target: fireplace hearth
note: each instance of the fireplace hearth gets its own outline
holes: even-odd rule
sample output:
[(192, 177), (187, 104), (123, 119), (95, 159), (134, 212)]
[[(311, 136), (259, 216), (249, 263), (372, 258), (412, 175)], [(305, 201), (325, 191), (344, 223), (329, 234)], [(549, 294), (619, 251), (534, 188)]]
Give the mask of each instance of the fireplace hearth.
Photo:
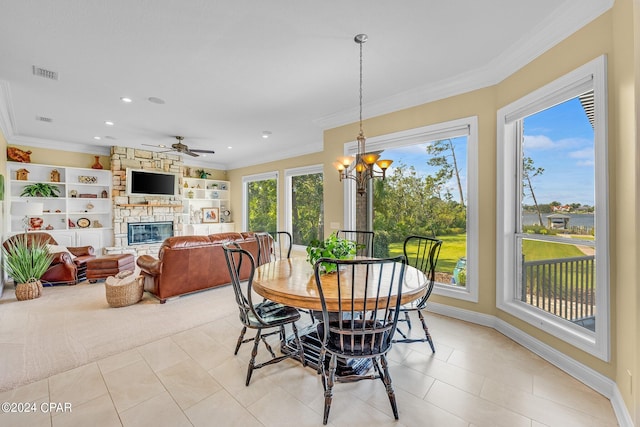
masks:
[(167, 238), (173, 236), (173, 221), (164, 221), (162, 222), (149, 222), (129, 223), (127, 229), (128, 245), (135, 245), (155, 243), (162, 243)]

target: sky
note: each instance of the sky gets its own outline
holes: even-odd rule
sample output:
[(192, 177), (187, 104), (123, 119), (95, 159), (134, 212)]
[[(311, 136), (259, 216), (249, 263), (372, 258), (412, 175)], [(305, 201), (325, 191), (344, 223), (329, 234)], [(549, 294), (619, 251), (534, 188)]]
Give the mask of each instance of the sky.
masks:
[[(535, 168), (544, 168), (543, 173), (531, 179), (538, 204), (545, 204), (555, 201), (565, 204), (577, 203), (590, 206), (594, 206), (594, 132), (578, 99), (576, 98), (527, 117), (524, 121), (524, 155), (533, 158)], [(392, 173), (394, 167), (401, 163), (414, 166), (419, 174), (431, 174), (435, 172), (435, 168), (427, 166), (426, 143), (404, 147), (384, 150), (383, 158), (391, 158), (395, 162), (387, 173)], [(462, 172), (462, 182), (466, 187), (466, 137), (453, 139), (454, 144), (460, 149), (456, 149), (459, 168)], [(533, 205), (533, 200), (528, 189), (522, 203)], [(452, 194), (457, 195), (455, 183), (451, 182)]]
[[(539, 203), (547, 203), (557, 201), (563, 204), (577, 203), (594, 206), (594, 132), (578, 99), (575, 98), (561, 104), (528, 117), (524, 120), (525, 147), (524, 155), (533, 158), (535, 166), (544, 168), (544, 172), (531, 181)], [(527, 197), (524, 202), (532, 204), (532, 197)]]

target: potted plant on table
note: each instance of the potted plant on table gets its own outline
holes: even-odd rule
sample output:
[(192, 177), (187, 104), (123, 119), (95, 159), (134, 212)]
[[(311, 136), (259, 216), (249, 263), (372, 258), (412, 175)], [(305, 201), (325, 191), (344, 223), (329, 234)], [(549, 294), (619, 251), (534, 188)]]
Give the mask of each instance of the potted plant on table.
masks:
[(12, 277), (15, 283), (15, 292), (17, 300), (23, 300), (34, 299), (40, 297), (42, 292), (42, 285), (39, 279), (47, 270), (52, 262), (53, 256), (49, 251), (45, 243), (34, 240), (29, 245), (27, 234), (23, 234), (14, 239), (8, 240), (2, 248), (8, 275)]
[[(306, 248), (307, 254), (307, 261), (314, 265), (318, 259), (325, 257), (327, 258), (340, 259), (351, 259), (355, 257), (357, 248), (356, 242), (338, 237), (336, 234), (332, 234), (323, 241), (315, 240)], [(325, 273), (330, 273), (334, 272), (336, 268), (335, 264), (323, 263), (321, 265)]]

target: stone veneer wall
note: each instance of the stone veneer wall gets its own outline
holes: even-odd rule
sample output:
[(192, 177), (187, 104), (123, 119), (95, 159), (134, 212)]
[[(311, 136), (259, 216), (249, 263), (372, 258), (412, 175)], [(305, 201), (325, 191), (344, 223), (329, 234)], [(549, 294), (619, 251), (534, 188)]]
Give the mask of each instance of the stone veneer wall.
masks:
[[(182, 230), (182, 200), (180, 194), (174, 197), (166, 196), (126, 196), (126, 168), (143, 169), (175, 173), (182, 177), (183, 162), (180, 156), (130, 148), (113, 146), (111, 150), (111, 169), (113, 177), (113, 191), (112, 195), (113, 211), (114, 248), (106, 248), (106, 253), (133, 253), (138, 256), (144, 254), (157, 255), (161, 243), (136, 245), (129, 246), (127, 238), (127, 224), (133, 222), (173, 221), (174, 227), (174, 235), (178, 235)], [(125, 205), (144, 204), (146, 206), (127, 206)]]

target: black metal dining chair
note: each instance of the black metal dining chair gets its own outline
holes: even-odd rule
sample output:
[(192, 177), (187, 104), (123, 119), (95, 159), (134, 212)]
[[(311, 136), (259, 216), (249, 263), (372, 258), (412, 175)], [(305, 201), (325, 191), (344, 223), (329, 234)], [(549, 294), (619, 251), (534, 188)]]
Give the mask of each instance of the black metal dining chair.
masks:
[(422, 271), (427, 277), (428, 283), (427, 292), (423, 297), (408, 304), (403, 305), (400, 310), (405, 316), (398, 321), (406, 322), (408, 330), (412, 329), (411, 328), (410, 312), (417, 312), (422, 325), (425, 337), (423, 338), (410, 338), (398, 327), (396, 331), (402, 338), (393, 341), (399, 343), (424, 342), (428, 342), (431, 348), (433, 353), (435, 353), (435, 347), (424, 317), (423, 311), (426, 310), (426, 304), (432, 292), (435, 282), (435, 271), (440, 251), (442, 244), (442, 240), (425, 236), (411, 235), (406, 238), (403, 246), (404, 254), (408, 264)]
[(285, 231), (278, 231), (275, 233), (274, 250), (275, 259), (285, 259), (291, 257), (292, 245), (293, 241), (292, 236), (289, 232)]
[(356, 255), (361, 256), (369, 257), (373, 257), (374, 249), (374, 240), (375, 234), (373, 231), (353, 230), (338, 230), (337, 236), (344, 239), (355, 241), (357, 246)]
[(256, 238), (258, 241), (258, 256), (257, 265), (261, 265), (273, 261), (285, 258), (290, 258), (292, 247), (292, 238), (291, 234), (285, 231), (278, 231), (273, 233), (265, 232), (259, 232), (255, 233)]
[[(231, 281), (239, 311), (239, 316), (243, 326), (235, 348), (234, 356), (238, 353), (241, 344), (254, 341), (247, 372), (246, 385), (249, 386), (253, 370), (282, 361), (288, 358), (298, 358), (304, 366), (305, 362), (303, 350), (295, 322), (300, 319), (300, 313), (294, 308), (268, 300), (254, 304), (252, 298), (252, 286), (255, 269), (255, 261), (251, 253), (241, 248), (237, 243), (231, 242), (223, 245), (227, 265), (230, 273)], [(298, 353), (288, 353), (277, 357), (266, 339), (268, 336), (279, 334), (281, 346), (286, 338), (285, 327), (287, 323), (291, 325), (294, 335), (294, 340)], [(271, 355), (271, 359), (265, 362), (256, 364), (256, 358), (261, 339)], [(256, 330), (256, 335), (252, 338), (244, 339), (247, 328)], [(248, 274), (246, 284), (242, 284), (241, 276)], [(263, 330), (273, 330), (263, 334)]]
[[(322, 343), (320, 352), (319, 365), (325, 396), (323, 424), (327, 424), (333, 396), (333, 388), (336, 381), (350, 382), (368, 379), (381, 379), (385, 386), (395, 419), (398, 419), (398, 411), (386, 355), (391, 348), (392, 340), (397, 324), (399, 311), (393, 308), (400, 305), (405, 266), (403, 255), (395, 258), (375, 259), (341, 260), (322, 258), (315, 263), (315, 277), (322, 308), (322, 322), (317, 325), (318, 336)], [(337, 357), (351, 359), (370, 359), (374, 370), (372, 374), (365, 372), (336, 377)], [(324, 263), (334, 264), (337, 268), (337, 273), (323, 274), (321, 269)], [(338, 298), (337, 311), (335, 307), (328, 307), (325, 296), (329, 295)], [(330, 355), (328, 363), (325, 358)]]

